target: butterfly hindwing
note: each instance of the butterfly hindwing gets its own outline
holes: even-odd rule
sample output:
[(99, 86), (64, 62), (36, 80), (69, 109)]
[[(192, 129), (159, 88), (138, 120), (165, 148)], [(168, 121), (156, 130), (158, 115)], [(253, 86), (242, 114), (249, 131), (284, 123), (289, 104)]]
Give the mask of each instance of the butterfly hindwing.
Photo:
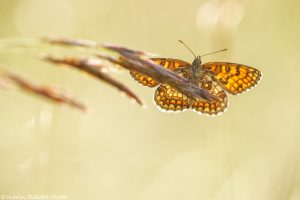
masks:
[(240, 64), (233, 63), (219, 62), (209, 62), (211, 63), (206, 63), (201, 66), (206, 70), (210, 71), (215, 77), (226, 91), (230, 93), (235, 95), (243, 92), (251, 88), (257, 84), (261, 78), (261, 72), (258, 70), (252, 67)]
[(219, 97), (220, 101), (217, 101), (213, 100), (209, 101), (204, 99), (199, 99), (193, 100), (191, 107), (194, 111), (199, 112), (202, 114), (213, 115), (215, 115), (220, 114), (225, 111), (228, 105), (228, 99), (226, 94), (224, 90), (220, 85), (216, 79), (209, 73), (205, 72), (200, 75), (200, 77), (197, 77), (197, 82), (199, 87), (204, 89), (216, 96)]
[(154, 96), (154, 100), (158, 107), (159, 106), (162, 110), (169, 111), (182, 111), (190, 107), (190, 99), (185, 95), (179, 92), (172, 88), (168, 85), (164, 84), (161, 84), (156, 90)]

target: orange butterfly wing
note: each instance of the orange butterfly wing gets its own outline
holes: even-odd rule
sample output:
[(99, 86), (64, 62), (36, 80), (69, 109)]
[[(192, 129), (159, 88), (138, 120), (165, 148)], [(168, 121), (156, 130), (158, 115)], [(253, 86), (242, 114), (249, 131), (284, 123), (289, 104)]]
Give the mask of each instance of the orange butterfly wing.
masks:
[(219, 62), (210, 62), (202, 65), (202, 67), (206, 70), (210, 71), (226, 91), (230, 93), (235, 95), (243, 92), (251, 88), (257, 84), (261, 78), (262, 75), (260, 71), (252, 67), (240, 64), (233, 63)]
[[(177, 71), (175, 70), (184, 68), (188, 67), (191, 67), (191, 64), (187, 62), (178, 59), (164, 58), (151, 58), (154, 62), (172, 71)], [(139, 83), (145, 86), (152, 87), (154, 87), (161, 84), (150, 77), (134, 71), (130, 71), (131, 76)]]
[(190, 107), (190, 105), (191, 99), (190, 99), (185, 95), (179, 92), (172, 88), (168, 85), (164, 84), (161, 84), (156, 90), (154, 96), (154, 101), (157, 105), (160, 108), (165, 111), (181, 111), (185, 110)]
[(228, 99), (226, 94), (224, 90), (220, 85), (218, 81), (214, 78), (214, 76), (207, 72), (203, 72), (198, 78), (197, 76), (197, 83), (199, 87), (205, 89), (210, 93), (218, 97), (219, 97), (220, 101), (213, 101), (215, 100), (210, 101), (203, 99), (199, 99), (193, 100), (191, 107), (193, 110), (202, 114), (212, 115), (216, 115), (220, 114), (225, 111), (228, 105)]

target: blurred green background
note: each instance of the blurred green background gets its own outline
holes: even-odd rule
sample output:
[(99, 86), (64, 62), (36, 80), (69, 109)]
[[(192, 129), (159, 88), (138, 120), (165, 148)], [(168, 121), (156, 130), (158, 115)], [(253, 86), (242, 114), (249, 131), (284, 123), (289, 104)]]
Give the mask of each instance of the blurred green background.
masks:
[[(64, 195), (63, 199), (148, 200), (222, 200), (253, 200), (300, 199), (300, 176), (299, 172), (300, 140), (300, 104), (299, 53), (300, 39), (299, 12), (300, 2), (296, 0), (280, 1), (262, 0), (150, 0), (0, 0), (0, 69), (9, 69), (41, 83), (50, 83), (66, 87), (94, 108), (92, 113), (84, 114), (68, 107), (56, 105), (17, 90), (0, 90), (0, 198), (5, 199), (9, 195)], [(46, 52), (50, 49), (13, 48), (6, 45), (8, 38), (35, 38), (41, 36), (59, 36), (90, 39), (102, 42), (112, 42), (170, 57), (191, 61), (193, 56), (176, 40), (184, 40), (198, 55), (229, 47), (227, 52), (205, 57), (203, 61), (225, 61), (241, 63), (257, 67), (263, 74), (263, 79), (255, 89), (238, 96), (229, 95), (229, 108), (223, 115), (216, 117), (201, 116), (189, 111), (177, 114), (161, 113), (152, 102), (154, 90), (140, 86), (124, 71), (118, 71), (114, 75), (140, 95), (146, 101), (147, 109), (143, 109), (130, 101), (109, 86), (76, 71), (57, 67), (39, 61), (35, 58), (38, 52)], [(72, 50), (67, 52), (53, 49), (55, 55), (81, 55), (78, 51)]]

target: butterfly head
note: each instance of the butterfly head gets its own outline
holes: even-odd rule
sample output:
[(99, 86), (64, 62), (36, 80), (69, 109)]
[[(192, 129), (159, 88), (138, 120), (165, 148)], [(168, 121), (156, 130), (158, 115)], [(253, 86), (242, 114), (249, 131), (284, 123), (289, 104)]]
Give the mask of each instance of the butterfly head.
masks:
[(222, 51), (226, 51), (228, 49), (224, 49), (217, 51), (213, 52), (199, 56), (196, 56), (196, 55), (183, 41), (179, 40), (179, 42), (183, 44), (193, 55), (195, 58), (192, 63), (193, 67), (194, 66), (200, 67), (202, 62), (201, 61), (201, 57), (217, 53)]
[(192, 63), (193, 71), (195, 71), (200, 68), (202, 63), (201, 58), (201, 56), (196, 56)]
[(193, 74), (197, 73), (200, 69), (201, 71), (201, 63), (202, 65), (201, 57), (217, 53), (222, 51), (226, 51), (228, 49), (224, 49), (217, 51), (205, 54), (200, 56), (196, 56), (196, 55), (183, 41), (179, 40), (179, 42), (183, 44), (193, 55), (195, 58), (192, 63), (192, 68)]
[(201, 58), (201, 56), (196, 56), (192, 63), (193, 66), (199, 66), (200, 67), (202, 63)]

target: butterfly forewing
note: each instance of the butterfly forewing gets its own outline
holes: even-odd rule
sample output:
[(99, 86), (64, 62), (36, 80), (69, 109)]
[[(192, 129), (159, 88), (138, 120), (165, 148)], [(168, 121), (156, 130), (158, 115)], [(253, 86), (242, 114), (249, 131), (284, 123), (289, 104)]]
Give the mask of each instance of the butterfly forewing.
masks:
[[(172, 71), (176, 71), (176, 70), (192, 66), (189, 63), (178, 59), (162, 58), (151, 58), (154, 62)], [(152, 87), (159, 85), (159, 82), (156, 81), (150, 77), (137, 72), (131, 71), (130, 73), (131, 75), (136, 81), (145, 86)]]
[(213, 100), (209, 101), (204, 99), (199, 99), (193, 100), (193, 105), (192, 103), (191, 107), (194, 111), (209, 115), (216, 115), (221, 113), (225, 111), (227, 107), (228, 103), (228, 99), (226, 94), (225, 92), (218, 82), (210, 73), (206, 73), (204, 72), (198, 77), (197, 78), (197, 83), (199, 87), (205, 89), (212, 94), (218, 97), (220, 101), (217, 101)]
[(216, 62), (209, 62), (211, 63), (206, 63), (202, 65), (203, 69), (206, 70), (210, 71), (226, 91), (230, 93), (235, 95), (243, 92), (251, 88), (257, 84), (261, 77), (261, 72), (255, 68), (244, 65), (234, 63)]
[(151, 60), (152, 60), (158, 64), (170, 70), (175, 71), (178, 69), (187, 68), (187, 67), (191, 67), (191, 64), (185, 61), (177, 59), (167, 58), (151, 58)]
[(134, 71), (130, 71), (131, 76), (139, 83), (145, 86), (150, 87), (154, 87), (160, 84), (156, 81), (152, 78), (148, 76), (141, 73), (136, 72)]

